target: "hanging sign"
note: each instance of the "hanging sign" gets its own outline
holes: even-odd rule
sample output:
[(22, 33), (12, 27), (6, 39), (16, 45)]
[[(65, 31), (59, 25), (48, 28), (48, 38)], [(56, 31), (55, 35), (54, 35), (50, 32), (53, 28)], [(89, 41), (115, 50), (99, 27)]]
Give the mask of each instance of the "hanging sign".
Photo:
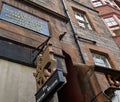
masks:
[(64, 78), (62, 70), (58, 69), (57, 69), (46, 82), (40, 89), (36, 94), (35, 97), (36, 95), (36, 102), (45, 102), (47, 101), (45, 100), (50, 98), (50, 96), (55, 95), (53, 94), (59, 90), (57, 89), (60, 89), (65, 83), (65, 78)]
[(28, 29), (31, 30), (32, 30), (38, 33), (49, 36), (49, 33), (48, 22), (32, 15), (16, 8), (6, 4), (3, 4), (0, 16), (0, 18), (7, 21), (15, 24)]

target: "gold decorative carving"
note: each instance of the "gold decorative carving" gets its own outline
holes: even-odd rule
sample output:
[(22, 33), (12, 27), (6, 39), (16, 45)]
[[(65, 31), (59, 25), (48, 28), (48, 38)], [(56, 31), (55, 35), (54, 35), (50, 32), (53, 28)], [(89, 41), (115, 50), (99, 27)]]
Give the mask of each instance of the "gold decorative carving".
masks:
[(107, 78), (110, 85), (110, 86), (119, 87), (120, 87), (120, 81), (116, 80), (118, 79), (113, 76), (109, 74), (105, 76), (107, 77)]
[(52, 74), (56, 69), (56, 61), (53, 54), (52, 45), (50, 44), (48, 44), (45, 48), (43, 52), (43, 54), (39, 54), (37, 58), (37, 66), (36, 73), (33, 73), (35, 77), (37, 86), (37, 90), (39, 90), (41, 87), (47, 80)]

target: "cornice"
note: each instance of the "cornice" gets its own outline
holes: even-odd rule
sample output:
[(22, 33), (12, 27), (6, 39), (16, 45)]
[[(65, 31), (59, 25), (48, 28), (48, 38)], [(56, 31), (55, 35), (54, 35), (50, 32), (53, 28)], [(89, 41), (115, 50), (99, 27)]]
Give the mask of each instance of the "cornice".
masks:
[(22, 0), (27, 3), (28, 3), (33, 6), (36, 7), (41, 10), (50, 15), (54, 16), (54, 17), (59, 19), (67, 23), (68, 23), (69, 20), (70, 19), (65, 16), (56, 12), (49, 9), (43, 6), (36, 3), (32, 1), (26, 0)]

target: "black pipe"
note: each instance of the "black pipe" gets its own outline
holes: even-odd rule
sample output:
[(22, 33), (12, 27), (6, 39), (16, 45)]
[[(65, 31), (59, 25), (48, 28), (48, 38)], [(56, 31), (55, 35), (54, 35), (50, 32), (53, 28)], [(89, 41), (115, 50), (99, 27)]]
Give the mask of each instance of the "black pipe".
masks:
[(65, 12), (70, 21), (69, 23), (70, 23), (73, 33), (74, 38), (79, 51), (79, 55), (80, 55), (83, 62), (85, 65), (85, 61), (82, 50), (81, 51), (80, 45), (78, 41), (77, 36), (76, 37), (77, 33), (76, 34), (75, 29), (72, 22), (71, 18), (67, 9), (67, 7), (64, 0), (62, 0), (63, 5), (65, 10)]

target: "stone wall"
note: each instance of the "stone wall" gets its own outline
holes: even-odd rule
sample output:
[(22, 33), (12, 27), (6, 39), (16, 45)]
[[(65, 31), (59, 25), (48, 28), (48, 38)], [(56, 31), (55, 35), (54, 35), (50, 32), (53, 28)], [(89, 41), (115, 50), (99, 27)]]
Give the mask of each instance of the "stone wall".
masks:
[(36, 70), (31, 67), (29, 67), (19, 64), (4, 60), (0, 59), (0, 98), (1, 102), (35, 102), (35, 96), (34, 96), (36, 92), (36, 85), (35, 80), (33, 76), (33, 72), (36, 72), (34, 71)]

